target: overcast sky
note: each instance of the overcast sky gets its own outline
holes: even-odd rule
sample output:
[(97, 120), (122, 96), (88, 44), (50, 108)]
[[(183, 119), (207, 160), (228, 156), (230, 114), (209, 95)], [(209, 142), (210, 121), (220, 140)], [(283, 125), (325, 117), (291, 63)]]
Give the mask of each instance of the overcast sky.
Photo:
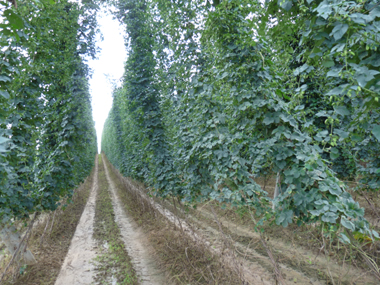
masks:
[(127, 55), (123, 37), (124, 33), (122, 28), (118, 21), (113, 19), (111, 15), (101, 11), (98, 15), (98, 21), (104, 40), (102, 41), (98, 38), (97, 44), (101, 49), (97, 60), (90, 60), (88, 63), (93, 72), (92, 78), (90, 81), (90, 90), (92, 97), (92, 108), (98, 140), (98, 147), (100, 152), (101, 135), (104, 123), (107, 117), (112, 104), (112, 80), (118, 80), (123, 76), (124, 65)]

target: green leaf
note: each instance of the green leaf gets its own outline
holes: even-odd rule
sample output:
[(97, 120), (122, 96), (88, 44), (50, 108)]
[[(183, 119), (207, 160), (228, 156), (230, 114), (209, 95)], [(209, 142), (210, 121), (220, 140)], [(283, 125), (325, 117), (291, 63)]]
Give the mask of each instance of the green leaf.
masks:
[(9, 91), (4, 90), (0, 90), (0, 95), (7, 99), (11, 98), (10, 97), (9, 93), (7, 92)]
[(12, 79), (8, 76), (4, 75), (0, 75), (0, 81), (6, 82), (10, 82), (11, 80)]
[(352, 231), (356, 230), (355, 229), (355, 225), (344, 216), (342, 216), (341, 221), (342, 226), (343, 226), (348, 229)]
[(372, 8), (371, 13), (370, 11), (369, 15), (374, 18), (376, 17), (380, 18), (380, 6), (375, 6), (377, 7)]
[(333, 160), (338, 158), (340, 155), (340, 153), (338, 149), (336, 148), (331, 148), (330, 156)]
[(334, 88), (327, 93), (327, 95), (339, 95), (343, 93), (344, 91), (344, 86), (340, 85), (340, 86)]
[(336, 134), (342, 139), (344, 139), (348, 137), (349, 137), (349, 132), (344, 131), (339, 129), (335, 129), (334, 132)]
[(358, 142), (362, 141), (362, 136), (361, 136), (358, 134), (354, 134), (356, 133), (352, 134), (351, 139), (356, 142)]
[(24, 26), (23, 20), (20, 16), (16, 14), (10, 9), (4, 11), (4, 15), (9, 22), (10, 24), (13, 29), (22, 29)]
[(292, 223), (293, 213), (293, 211), (292, 210), (288, 210), (286, 211), (282, 211), (276, 220), (276, 224), (279, 225), (283, 225), (281, 226), (285, 227), (289, 226), (287, 225)]
[(372, 133), (379, 142), (380, 142), (380, 125), (374, 125), (372, 131)]
[(329, 67), (331, 67), (335, 65), (334, 61), (328, 60), (326, 61), (325, 61), (321, 64), (324, 66), (328, 68)]
[(346, 244), (350, 244), (351, 243), (350, 239), (343, 233), (340, 233), (339, 235), (339, 239), (342, 243)]
[(343, 37), (343, 36), (347, 31), (349, 26), (346, 24), (338, 23), (334, 28), (331, 33), (330, 36), (333, 36), (336, 41), (337, 39), (337, 41)]
[(331, 7), (332, 5), (325, 0), (326, 1), (321, 2), (317, 8), (313, 11), (317, 11), (318, 12), (318, 16), (323, 17), (325, 19), (327, 19), (333, 11)]
[(9, 138), (0, 137), (0, 144), (2, 144), (10, 140), (9, 139)]
[(335, 223), (337, 218), (338, 218), (338, 214), (337, 216), (336, 214), (332, 212), (328, 212), (324, 214), (321, 219), (322, 219), (322, 221), (329, 223)]
[(297, 77), (300, 73), (301, 74), (309, 68), (309, 65), (305, 63), (306, 64), (304, 64), (301, 66), (295, 69), (293, 73), (295, 77), (296, 75)]
[(322, 208), (321, 206), (321, 208), (313, 210), (310, 210), (310, 213), (315, 216), (319, 216), (321, 214), (325, 211), (323, 206)]
[(346, 116), (350, 115), (350, 111), (344, 106), (334, 106), (334, 108), (337, 114), (344, 116)]
[(288, 11), (292, 8), (293, 4), (291, 0), (278, 0), (278, 5), (285, 10)]
[(223, 79), (229, 75), (228, 72), (224, 72), (220, 77), (220, 79)]
[(346, 44), (344, 43), (340, 43), (336, 45), (332, 48), (331, 52), (339, 52), (343, 51), (344, 48)]
[(326, 76), (329, 77), (339, 77), (339, 73), (341, 72), (342, 68), (335, 67), (333, 68), (329, 71), (327, 72)]
[(369, 81), (373, 80), (376, 77), (374, 76), (380, 73), (380, 72), (376, 70), (371, 70), (366, 66), (361, 65), (352, 63), (349, 65), (355, 70), (354, 79), (356, 79), (359, 84), (361, 87), (365, 87)]
[(370, 21), (372, 17), (364, 14), (358, 13), (354, 13), (350, 15), (351, 20), (356, 23), (359, 24), (365, 25), (366, 23)]
[(0, 135), (0, 153), (5, 152), (6, 152), (6, 147), (4, 143), (10, 140), (7, 138), (1, 137)]

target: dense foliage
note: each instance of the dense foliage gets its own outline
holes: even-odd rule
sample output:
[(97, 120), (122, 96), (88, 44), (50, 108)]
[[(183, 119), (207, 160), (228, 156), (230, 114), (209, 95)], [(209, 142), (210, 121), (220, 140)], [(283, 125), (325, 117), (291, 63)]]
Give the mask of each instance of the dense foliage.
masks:
[(96, 26), (95, 16), (97, 7), (90, 2), (84, 2), (80, 5), (66, 0), (55, 1), (17, 1), (17, 9), (8, 2), (0, 2), (0, 8), (3, 16), (0, 33), (1, 56), (0, 61), (0, 176), (0, 223), (4, 224), (11, 220), (28, 217), (33, 212), (47, 210), (55, 210), (63, 197), (70, 197), (74, 188), (88, 175), (92, 167), (96, 151), (96, 137), (92, 115), (88, 83), (89, 71), (84, 61), (85, 57), (95, 55), (94, 38)]
[[(211, 199), (237, 206), (252, 206), (263, 220), (273, 220), (284, 227), (293, 222), (300, 224), (321, 221), (334, 233), (344, 229), (372, 235), (368, 222), (363, 218), (365, 212), (346, 190), (345, 180), (355, 181), (360, 188), (375, 190), (380, 189), (380, 127), (379, 123), (380, 59), (379, 43), (380, 27), (380, 6), (374, 1), (303, 0), (253, 1), (238, 0), (208, 1), (175, 1), (161, 0), (147, 1), (119, 0), (117, 16), (127, 27), (129, 55), (125, 67), (123, 86), (115, 90), (113, 106), (105, 125), (102, 137), (102, 149), (110, 160), (123, 174), (145, 182), (160, 196), (175, 195), (191, 203)], [(273, 199), (254, 179), (279, 173), (280, 194)], [(343, 233), (340, 238), (349, 241)], [(270, 209), (273, 201), (275, 210)]]

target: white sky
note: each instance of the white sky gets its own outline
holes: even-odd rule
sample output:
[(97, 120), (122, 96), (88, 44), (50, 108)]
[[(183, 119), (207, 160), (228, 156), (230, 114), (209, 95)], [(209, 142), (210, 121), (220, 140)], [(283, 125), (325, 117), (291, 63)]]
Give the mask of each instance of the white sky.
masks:
[(122, 77), (124, 69), (124, 65), (127, 55), (123, 37), (124, 33), (123, 28), (116, 19), (113, 19), (113, 16), (103, 10), (98, 13), (98, 22), (104, 39), (102, 42), (99, 36), (97, 42), (97, 46), (101, 48), (97, 60), (89, 60), (88, 63), (89, 67), (93, 70), (93, 74), (90, 80), (90, 90), (92, 98), (92, 103), (93, 117), (95, 121), (95, 126), (97, 134), (98, 144), (98, 150), (100, 153), (101, 136), (104, 123), (112, 106), (112, 94), (113, 86), (112, 82), (117, 81)]

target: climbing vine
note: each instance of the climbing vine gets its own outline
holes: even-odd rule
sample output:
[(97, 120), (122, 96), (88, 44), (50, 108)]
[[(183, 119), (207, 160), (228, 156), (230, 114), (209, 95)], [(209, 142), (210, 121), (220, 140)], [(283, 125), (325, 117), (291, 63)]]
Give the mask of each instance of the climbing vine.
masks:
[[(378, 190), (380, 186), (379, 142), (380, 138), (379, 111), (379, 40), (380, 8), (376, 1), (282, 1), (166, 1), (162, 0), (148, 1), (119, 0), (117, 16), (127, 27), (129, 53), (122, 87), (114, 90), (114, 102), (102, 136), (102, 149), (113, 163), (126, 175), (144, 181), (160, 196), (174, 195), (189, 203), (197, 203), (211, 198), (225, 204), (254, 207), (262, 222), (270, 220), (284, 226), (295, 222), (299, 225), (320, 221), (333, 232), (339, 233), (342, 241), (349, 241), (343, 230), (358, 231), (364, 234), (377, 236), (364, 218), (364, 211), (346, 190), (344, 179), (356, 179), (360, 188)], [(278, 195), (272, 197), (256, 182), (256, 178), (276, 174), (278, 178)]]
[(92, 117), (90, 97), (88, 85), (89, 71), (84, 61), (84, 56), (95, 56), (94, 36), (96, 31), (96, 14), (97, 6), (90, 2), (84, 2), (80, 5), (66, 0), (57, 1), (17, 1), (17, 7), (7, 2), (0, 2), (0, 8), (5, 16), (0, 31), (1, 54), (0, 63), (1, 68), (0, 75), (0, 107), (1, 111), (0, 124), (0, 219), (2, 227), (17, 219), (28, 218), (31, 213), (47, 210), (56, 210), (62, 197), (70, 197), (75, 186), (79, 184), (90, 172), (96, 152), (96, 136)]

